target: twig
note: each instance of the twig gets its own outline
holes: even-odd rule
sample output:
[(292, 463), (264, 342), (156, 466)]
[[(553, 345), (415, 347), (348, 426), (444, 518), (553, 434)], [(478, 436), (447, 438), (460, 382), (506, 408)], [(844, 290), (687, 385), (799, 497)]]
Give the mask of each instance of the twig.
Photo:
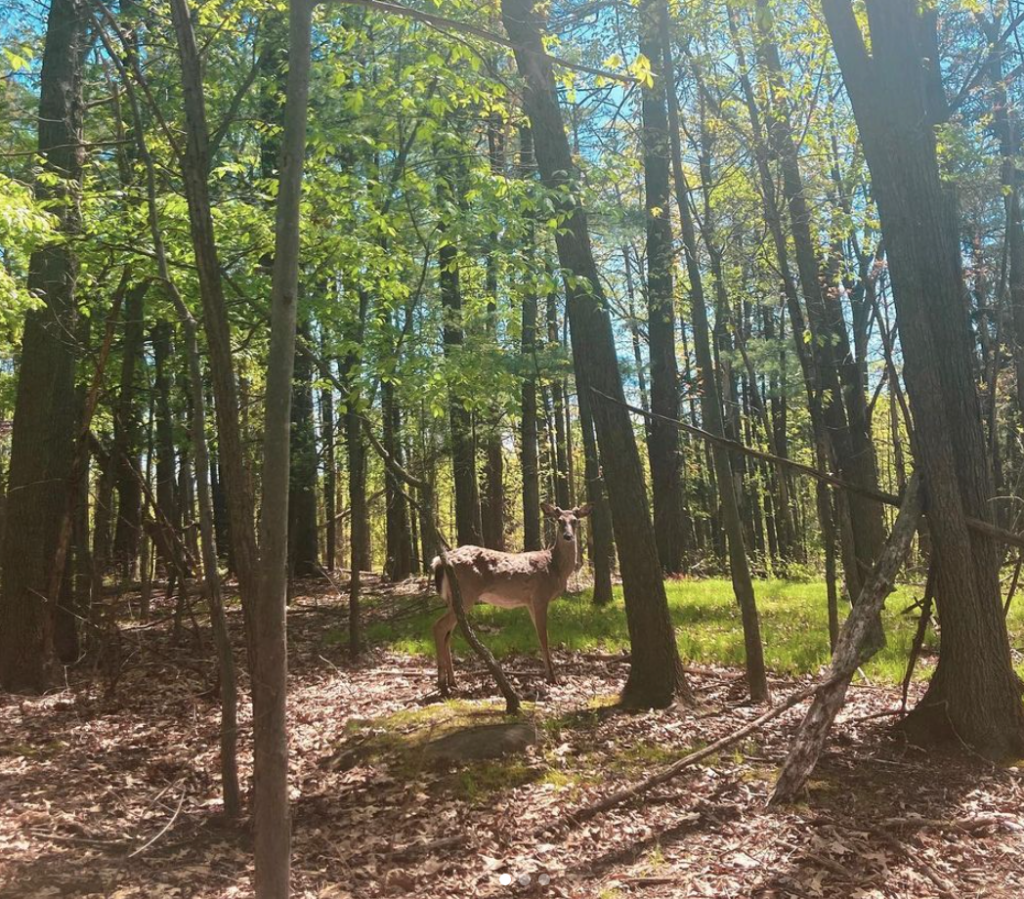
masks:
[(187, 790), (187, 784), (183, 784), (181, 795), (176, 810), (170, 819), (159, 832), (142, 846), (130, 854), (127, 858), (133, 858), (139, 855), (154, 844), (166, 833), (172, 828), (179, 816), (184, 802)]

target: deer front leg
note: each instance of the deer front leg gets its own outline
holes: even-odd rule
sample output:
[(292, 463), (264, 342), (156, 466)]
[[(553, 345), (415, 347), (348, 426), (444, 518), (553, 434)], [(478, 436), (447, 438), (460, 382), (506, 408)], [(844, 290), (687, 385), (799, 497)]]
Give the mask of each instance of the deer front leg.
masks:
[(547, 602), (535, 602), (530, 604), (529, 610), (542, 650), (548, 683), (557, 684), (558, 680), (555, 674), (549, 650), (547, 627)]
[(455, 685), (454, 673), (450, 647), (450, 638), (456, 619), (454, 611), (449, 608), (443, 616), (433, 626), (438, 668), (438, 689), (441, 694), (446, 695)]

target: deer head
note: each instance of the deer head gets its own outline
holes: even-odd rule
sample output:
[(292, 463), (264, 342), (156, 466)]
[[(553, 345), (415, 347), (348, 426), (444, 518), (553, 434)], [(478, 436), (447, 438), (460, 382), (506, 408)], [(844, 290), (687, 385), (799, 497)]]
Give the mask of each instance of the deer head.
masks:
[(540, 505), (544, 515), (555, 522), (556, 532), (556, 542), (560, 539), (567, 542), (575, 542), (578, 525), (581, 519), (590, 515), (592, 507), (591, 503), (569, 510), (564, 510), (545, 502)]

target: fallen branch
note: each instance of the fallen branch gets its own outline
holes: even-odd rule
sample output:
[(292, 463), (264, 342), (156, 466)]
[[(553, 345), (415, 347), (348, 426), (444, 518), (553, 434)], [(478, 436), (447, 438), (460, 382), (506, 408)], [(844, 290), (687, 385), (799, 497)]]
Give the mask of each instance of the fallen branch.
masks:
[[(591, 819), (604, 812), (634, 799), (653, 788), (669, 781), (686, 769), (730, 746), (758, 730), (796, 705), (810, 698), (830, 684), (832, 680), (794, 692), (780, 705), (773, 708), (753, 721), (703, 748), (687, 755), (661, 771), (630, 787), (615, 792), (568, 815), (565, 823), (578, 824)], [(553, 822), (538, 828), (534, 833), (534, 837), (541, 837), (561, 822)]]

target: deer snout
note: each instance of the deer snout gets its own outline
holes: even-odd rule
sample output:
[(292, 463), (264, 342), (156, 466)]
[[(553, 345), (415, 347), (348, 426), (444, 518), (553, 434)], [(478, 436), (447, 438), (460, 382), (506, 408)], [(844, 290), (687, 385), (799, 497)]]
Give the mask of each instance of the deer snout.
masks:
[(570, 542), (574, 539), (572, 532), (567, 531), (563, 533), (563, 539)]

